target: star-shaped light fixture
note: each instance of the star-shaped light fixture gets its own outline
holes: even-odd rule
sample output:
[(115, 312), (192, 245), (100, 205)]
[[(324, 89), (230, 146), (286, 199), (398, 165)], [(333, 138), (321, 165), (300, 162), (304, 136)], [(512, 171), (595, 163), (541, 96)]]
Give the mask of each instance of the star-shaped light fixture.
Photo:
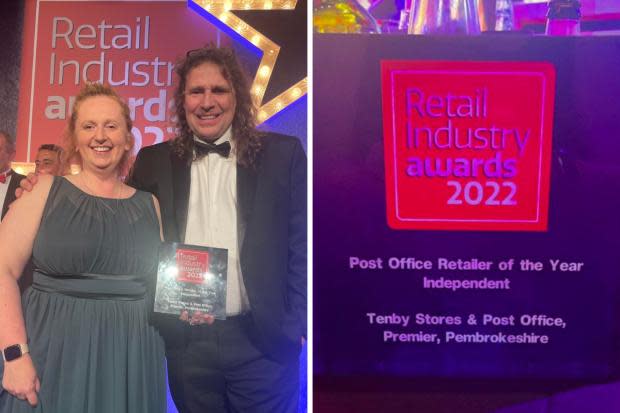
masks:
[(252, 84), (251, 91), (258, 109), (258, 120), (260, 124), (267, 120), (307, 93), (307, 77), (305, 77), (266, 103), (262, 102), (280, 51), (280, 46), (251, 26), (245, 21), (230, 11), (235, 10), (243, 11), (258, 10), (262, 11), (277, 10), (294, 10), (298, 0), (188, 0), (207, 12), (229, 28), (252, 44), (262, 52), (262, 57)]

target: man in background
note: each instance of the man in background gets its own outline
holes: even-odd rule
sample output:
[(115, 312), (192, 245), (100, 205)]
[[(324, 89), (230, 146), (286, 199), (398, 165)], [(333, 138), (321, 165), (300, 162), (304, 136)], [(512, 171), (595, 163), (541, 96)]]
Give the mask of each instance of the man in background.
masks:
[(53, 144), (44, 144), (39, 147), (35, 161), (35, 174), (62, 175), (61, 159), (62, 149), (60, 146)]
[[(25, 176), (17, 173), (9, 167), (14, 158), (15, 154), (15, 150), (14, 141), (6, 131), (0, 131), (0, 205), (2, 205), (2, 212), (0, 218), (0, 223), (8, 211), (10, 204), (16, 199), (15, 192), (19, 186), (20, 182)], [(27, 287), (32, 284), (32, 273), (33, 269), (31, 260), (29, 260), (18, 282), (21, 294), (25, 291)]]
[(8, 211), (9, 206), (15, 199), (15, 189), (19, 187), (19, 183), (24, 177), (11, 169), (11, 162), (13, 161), (15, 154), (15, 149), (14, 142), (8, 132), (0, 131), (0, 204), (2, 207), (0, 217), (0, 223)]

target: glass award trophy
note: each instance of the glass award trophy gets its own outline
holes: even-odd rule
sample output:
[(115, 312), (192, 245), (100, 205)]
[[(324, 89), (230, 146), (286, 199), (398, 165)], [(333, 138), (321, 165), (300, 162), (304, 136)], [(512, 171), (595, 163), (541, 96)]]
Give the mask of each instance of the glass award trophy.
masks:
[(154, 307), (155, 312), (179, 315), (183, 310), (187, 310), (191, 313), (197, 311), (212, 315), (217, 319), (225, 319), (227, 274), (227, 249), (197, 246), (177, 243), (163, 243), (160, 249)]

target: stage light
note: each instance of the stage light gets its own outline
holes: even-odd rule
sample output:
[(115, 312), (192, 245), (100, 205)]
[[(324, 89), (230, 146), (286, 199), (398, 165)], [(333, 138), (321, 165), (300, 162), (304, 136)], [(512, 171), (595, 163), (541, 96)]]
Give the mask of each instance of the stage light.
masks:
[(23, 175), (27, 175), (27, 174), (32, 172), (33, 173), (35, 169), (35, 163), (21, 162), (12, 162), (11, 164), (11, 168), (16, 172)]
[(259, 69), (259, 75), (262, 77), (267, 77), (270, 73), (271, 71), (269, 66), (265, 65)]

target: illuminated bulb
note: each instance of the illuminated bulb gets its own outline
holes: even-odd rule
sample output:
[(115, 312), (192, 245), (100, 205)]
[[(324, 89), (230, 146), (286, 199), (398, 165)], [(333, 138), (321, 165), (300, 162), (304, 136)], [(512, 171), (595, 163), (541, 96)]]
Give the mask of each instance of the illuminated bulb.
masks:
[(252, 43), (257, 46), (259, 44), (260, 40), (261, 39), (259, 35), (255, 34), (251, 39), (251, 43)]
[(270, 71), (270, 67), (266, 65), (263, 65), (259, 70), (259, 75), (263, 77), (267, 77), (269, 75)]
[(262, 121), (266, 119), (267, 117), (267, 113), (265, 111), (261, 111), (258, 113), (258, 117), (259, 121)]
[(232, 3), (230, 2), (225, 2), (224, 5), (224, 9), (225, 11), (229, 11), (232, 7)]
[(262, 91), (262, 88), (260, 86), (256, 86), (254, 89), (254, 94), (256, 95), (260, 95)]
[(265, 1), (264, 6), (265, 9), (271, 9), (272, 7), (272, 2), (270, 1)]
[(298, 87), (296, 87), (292, 90), (291, 95), (295, 98), (297, 98), (301, 96), (301, 89)]
[(250, 9), (251, 5), (250, 2), (245, 2), (244, 5), (244, 9), (246, 9), (246, 10)]
[(223, 12), (219, 17), (220, 20), (225, 23), (228, 19), (228, 14), (225, 12)]
[(35, 163), (31, 162), (13, 162), (12, 164), (12, 168), (17, 172), (21, 174), (25, 175), (29, 173), (34, 173), (35, 167)]
[(275, 106), (277, 111), (281, 110), (283, 106), (282, 102), (279, 99)]
[(290, 3), (286, 2), (285, 2), (282, 7), (282, 8), (286, 9), (290, 9), (291, 7)]

